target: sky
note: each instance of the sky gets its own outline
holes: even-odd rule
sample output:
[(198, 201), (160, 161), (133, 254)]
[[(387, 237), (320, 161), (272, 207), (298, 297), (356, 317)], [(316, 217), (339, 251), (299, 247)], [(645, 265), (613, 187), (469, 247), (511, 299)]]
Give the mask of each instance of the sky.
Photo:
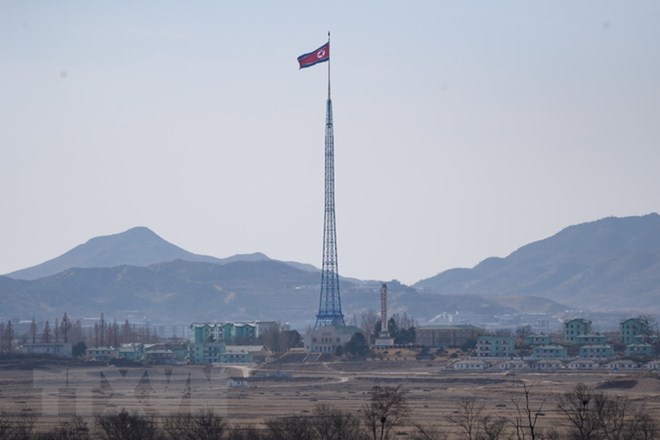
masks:
[(525, 244), (551, 236), (567, 226), (613, 216), (641, 215), (660, 211), (660, 3), (656, 1), (407, 1), (115, 1), (111, 2), (0, 0), (0, 274), (39, 264), (97, 236), (118, 233), (135, 226), (147, 226), (163, 238), (191, 252), (221, 257), (260, 251), (275, 259), (321, 265), (323, 226), (324, 117), (327, 88), (327, 64), (299, 70), (295, 58), (324, 44), (331, 30), (332, 93), (334, 116), (338, 265), (341, 276), (388, 281), (394, 279), (410, 284), (454, 267), (471, 267), (490, 256), (504, 257)]

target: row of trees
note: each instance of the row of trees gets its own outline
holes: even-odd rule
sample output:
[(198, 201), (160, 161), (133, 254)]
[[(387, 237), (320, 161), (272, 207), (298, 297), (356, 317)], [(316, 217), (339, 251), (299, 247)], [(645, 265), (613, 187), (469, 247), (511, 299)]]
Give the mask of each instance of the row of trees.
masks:
[(132, 324), (127, 320), (121, 325), (115, 320), (109, 322), (105, 320), (103, 312), (93, 326), (83, 327), (81, 320), (71, 320), (65, 312), (62, 318), (56, 318), (52, 327), (49, 320), (40, 325), (34, 318), (30, 323), (29, 329), (26, 333), (18, 334), (11, 320), (6, 323), (0, 323), (0, 352), (12, 352), (16, 347), (16, 343), (22, 344), (29, 343), (83, 343), (87, 346), (104, 346), (111, 345), (116, 347), (124, 343), (136, 342), (147, 343), (155, 343), (161, 341), (154, 329), (147, 325), (140, 325)]
[(325, 404), (317, 405), (307, 416), (287, 416), (268, 419), (263, 427), (230, 425), (210, 409), (196, 414), (178, 414), (159, 423), (154, 417), (130, 413), (123, 409), (118, 413), (95, 417), (92, 426), (79, 417), (62, 424), (49, 433), (33, 434), (34, 417), (28, 412), (13, 417), (0, 413), (0, 438), (14, 440), (87, 440), (93, 438), (105, 440), (304, 440), (388, 440), (404, 432), (410, 440), (445, 440), (449, 438), (472, 440), (536, 440), (650, 440), (660, 438), (660, 426), (643, 408), (620, 396), (613, 397), (582, 384), (578, 384), (571, 390), (559, 396), (556, 407), (564, 418), (565, 428), (539, 426), (539, 417), (547, 404), (546, 399), (532, 404), (529, 388), (522, 384), (522, 394), (512, 399), (514, 410), (509, 417), (489, 415), (475, 397), (458, 401), (456, 410), (444, 418), (453, 427), (449, 430), (415, 424), (412, 420), (405, 390), (401, 387), (373, 387), (368, 401), (356, 412), (350, 412)]
[[(388, 320), (388, 332), (390, 337), (394, 339), (395, 344), (413, 344), (415, 341), (415, 330), (418, 325), (416, 320), (405, 313), (394, 313)], [(355, 315), (349, 320), (349, 324), (361, 328), (365, 335), (369, 336), (371, 343), (378, 337), (382, 327), (381, 319), (379, 314), (372, 310), (367, 310)]]

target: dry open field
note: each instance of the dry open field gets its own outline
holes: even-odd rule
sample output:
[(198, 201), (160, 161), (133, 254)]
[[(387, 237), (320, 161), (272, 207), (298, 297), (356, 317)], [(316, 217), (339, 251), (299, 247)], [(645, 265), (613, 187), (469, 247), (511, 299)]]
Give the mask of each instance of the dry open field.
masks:
[(38, 427), (45, 430), (62, 420), (78, 415), (88, 418), (123, 408), (163, 417), (177, 412), (211, 408), (234, 423), (257, 425), (270, 417), (309, 414), (317, 403), (333, 404), (345, 410), (357, 411), (364, 403), (372, 386), (403, 386), (407, 391), (413, 420), (418, 423), (453, 429), (447, 419), (457, 408), (457, 402), (464, 398), (476, 396), (489, 413), (513, 417), (515, 409), (512, 400), (522, 398), (522, 382), (531, 388), (532, 408), (536, 409), (545, 399), (539, 424), (543, 427), (563, 426), (564, 420), (557, 410), (556, 397), (580, 382), (599, 387), (607, 392), (625, 395), (632, 400), (644, 404), (649, 412), (660, 422), (660, 375), (641, 372), (632, 374), (591, 373), (562, 371), (554, 373), (456, 372), (443, 369), (440, 363), (416, 361), (371, 361), (360, 363), (284, 364), (259, 368), (257, 378), (243, 387), (228, 387), (227, 378), (256, 372), (245, 368), (225, 368), (194, 366), (123, 368), (101, 366), (83, 367), (42, 366), (38, 369), (0, 368), (0, 409), (11, 413), (29, 408), (38, 418)]

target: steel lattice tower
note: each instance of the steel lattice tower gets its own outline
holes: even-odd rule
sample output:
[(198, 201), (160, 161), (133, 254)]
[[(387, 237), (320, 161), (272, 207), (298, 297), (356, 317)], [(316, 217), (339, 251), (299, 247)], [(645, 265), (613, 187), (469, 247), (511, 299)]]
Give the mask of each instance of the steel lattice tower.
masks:
[(335, 212), (334, 158), (334, 142), (333, 119), (330, 83), (330, 63), (328, 59), (328, 96), (326, 106), (325, 145), (325, 196), (323, 246), (323, 254), (319, 308), (316, 321), (315, 328), (322, 326), (345, 326), (341, 305), (338, 269)]

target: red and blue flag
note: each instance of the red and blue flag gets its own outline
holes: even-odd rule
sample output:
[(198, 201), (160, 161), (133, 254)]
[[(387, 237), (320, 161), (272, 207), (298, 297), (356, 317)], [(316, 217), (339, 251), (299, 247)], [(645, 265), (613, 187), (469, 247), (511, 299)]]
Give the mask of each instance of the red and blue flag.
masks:
[(329, 61), (330, 53), (330, 43), (328, 42), (314, 51), (302, 55), (297, 58), (299, 65), (299, 69), (307, 68), (319, 63)]

